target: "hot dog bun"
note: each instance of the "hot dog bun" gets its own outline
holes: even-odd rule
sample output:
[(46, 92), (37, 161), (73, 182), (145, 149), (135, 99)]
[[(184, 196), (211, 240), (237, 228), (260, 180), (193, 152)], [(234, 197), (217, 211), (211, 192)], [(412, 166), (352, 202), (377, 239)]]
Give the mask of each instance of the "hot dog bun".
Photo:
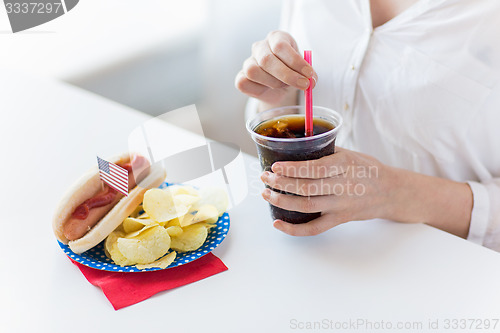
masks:
[[(68, 244), (68, 240), (64, 235), (63, 230), (63, 226), (65, 222), (71, 215), (77, 206), (81, 204), (82, 202), (98, 193), (102, 188), (102, 182), (99, 175), (98, 167), (95, 166), (89, 170), (68, 189), (59, 203), (54, 215), (53, 222), (53, 230), (58, 240), (65, 244)], [(107, 160), (115, 164), (121, 161), (127, 162), (131, 159), (128, 153), (124, 153), (113, 157)]]
[[(83, 175), (66, 193), (61, 200), (54, 215), (53, 224), (53, 230), (58, 240), (65, 244), (69, 245), (73, 252), (78, 253), (84, 252), (95, 246), (105, 239), (113, 230), (120, 225), (125, 218), (129, 216), (142, 201), (144, 193), (148, 189), (159, 186), (164, 180), (166, 175), (164, 170), (160, 165), (151, 166), (149, 174), (134, 188), (130, 191), (128, 196), (121, 199), (91, 230), (82, 237), (73, 241), (69, 241), (64, 235), (63, 230), (64, 223), (69, 219), (75, 208), (87, 199), (97, 194), (102, 188), (102, 181), (100, 180), (98, 168), (94, 167)], [(130, 161), (130, 155), (126, 153), (107, 160), (113, 163), (118, 164)]]

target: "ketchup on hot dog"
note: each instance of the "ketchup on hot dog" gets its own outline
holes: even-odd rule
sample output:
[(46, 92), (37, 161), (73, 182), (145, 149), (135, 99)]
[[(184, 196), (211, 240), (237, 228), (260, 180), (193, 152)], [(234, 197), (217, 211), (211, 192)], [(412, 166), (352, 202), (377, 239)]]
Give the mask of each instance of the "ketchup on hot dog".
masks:
[(117, 191), (110, 187), (105, 184), (105, 190), (99, 193), (95, 196), (85, 201), (77, 207), (71, 216), (76, 219), (85, 220), (88, 216), (91, 209), (94, 208), (105, 206), (113, 202), (117, 194)]

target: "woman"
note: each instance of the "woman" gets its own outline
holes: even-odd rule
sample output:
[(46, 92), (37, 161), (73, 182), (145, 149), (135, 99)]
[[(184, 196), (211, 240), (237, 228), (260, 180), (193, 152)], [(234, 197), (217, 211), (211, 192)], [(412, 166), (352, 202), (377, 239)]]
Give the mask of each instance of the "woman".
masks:
[[(234, 83), (240, 91), (254, 98), (252, 102), (257, 110), (300, 103), (301, 91), (308, 87), (308, 78), (313, 78), (315, 104), (332, 108), (343, 114), (345, 124), (337, 140), (339, 148), (336, 154), (314, 161), (274, 163), (273, 173), (263, 173), (262, 180), (273, 188), (284, 189), (302, 196), (285, 195), (265, 189), (262, 196), (274, 206), (305, 212), (322, 212), (322, 216), (308, 223), (295, 225), (278, 220), (273, 223), (276, 228), (291, 235), (315, 235), (347, 221), (381, 218), (410, 223), (423, 222), (490, 248), (500, 250), (500, 152), (498, 148), (500, 141), (500, 74), (500, 0), (353, 0), (347, 1), (299, 0), (285, 2), (282, 20), (282, 30), (270, 33), (265, 40), (253, 44), (251, 57), (246, 60)], [(336, 184), (348, 184), (361, 185), (365, 190), (362, 195), (331, 193)], [(377, 168), (376, 177), (362, 177), (350, 172), (337, 172), (350, 168)], [(313, 67), (309, 66), (302, 58), (299, 48), (313, 50)], [(299, 177), (292, 171), (300, 166), (309, 172)], [(330, 185), (317, 192), (319, 183)]]

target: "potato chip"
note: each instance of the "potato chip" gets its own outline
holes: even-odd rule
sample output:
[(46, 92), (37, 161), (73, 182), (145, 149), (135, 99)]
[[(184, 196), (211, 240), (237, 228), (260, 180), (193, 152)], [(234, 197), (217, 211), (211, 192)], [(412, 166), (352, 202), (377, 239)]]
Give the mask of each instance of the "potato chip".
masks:
[(159, 268), (164, 269), (166, 268), (175, 260), (176, 256), (176, 252), (174, 251), (157, 260), (149, 264), (138, 264), (137, 263), (136, 268), (140, 269), (155, 268)]
[(181, 217), (175, 218), (171, 220), (170, 220), (165, 224), (165, 228), (167, 228), (171, 226), (180, 226), (180, 221), (183, 217), (182, 215)]
[(143, 201), (143, 205), (144, 209), (149, 216), (154, 220), (158, 222), (165, 222), (174, 218), (185, 215), (189, 211), (189, 206), (182, 204), (175, 204), (173, 197), (171, 192), (166, 189), (164, 190), (155, 188), (157, 189), (151, 189), (145, 192)]
[(158, 226), (158, 224), (150, 224), (145, 226), (144, 226), (139, 230), (129, 233), (128, 233), (123, 237), (126, 238), (132, 238), (136, 237), (142, 233), (143, 232), (147, 230), (156, 226)]
[(113, 231), (118, 232), (118, 231), (124, 233), (123, 224), (121, 224)]
[(150, 219), (142, 219), (134, 218), (128, 217), (130, 218), (126, 218), (123, 222), (123, 229), (125, 233), (132, 233), (132, 232), (140, 230), (146, 225), (156, 224), (156, 222)]
[(113, 243), (115, 243), (119, 237), (123, 237), (124, 235), (124, 233), (120, 231), (116, 231), (116, 230), (112, 232), (111, 232), (106, 239), (104, 245), (105, 253), (108, 258), (111, 258), (110, 251), (112, 247)]
[(196, 211), (192, 213), (185, 215), (181, 222), (181, 226), (183, 227), (200, 222), (206, 221), (211, 223), (215, 223), (218, 218), (218, 211), (215, 206), (211, 205), (203, 205)]
[(228, 196), (226, 192), (223, 188), (215, 187), (209, 187), (201, 189), (199, 192), (200, 194), (200, 200), (190, 209), (199, 210), (203, 206), (208, 204), (215, 206), (218, 212), (218, 216), (220, 216), (227, 210), (229, 202)]
[(178, 236), (183, 233), (183, 229), (179, 226), (169, 226), (171, 227), (167, 227), (166, 229), (170, 236), (173, 237)]
[(196, 213), (197, 212), (190, 212), (183, 216), (184, 217), (179, 218), (180, 222), (179, 226), (184, 227), (193, 224), (193, 222), (192, 222)]
[(118, 250), (129, 260), (139, 264), (147, 264), (152, 262), (159, 258), (168, 252), (171, 242), (170, 236), (169, 235), (165, 228), (157, 225), (142, 232), (138, 235), (132, 238), (118, 238), (117, 243)]
[(106, 238), (105, 245), (105, 251), (108, 256), (109, 253), (109, 257), (119, 266), (124, 266), (133, 265), (135, 262), (129, 260), (125, 257), (123, 255), (119, 250), (117, 246), (117, 240), (124, 235), (124, 232), (114, 231)]
[(216, 227), (216, 224), (215, 224), (204, 222), (198, 224), (205, 226), (209, 232), (212, 228)]
[(213, 217), (205, 220), (204, 222), (209, 223), (207, 224), (215, 225), (217, 223), (219, 216), (215, 217)]
[(114, 263), (120, 266), (129, 266), (134, 264), (136, 262), (131, 261), (128, 259), (118, 250), (117, 243), (115, 242), (112, 248), (111, 257)]
[(176, 196), (182, 194), (186, 194), (199, 197), (199, 195), (198, 190), (189, 185), (172, 185), (168, 187), (168, 188), (174, 196)]
[(107, 237), (105, 244), (105, 252), (116, 264), (122, 266), (135, 264), (138, 269), (159, 267), (166, 268), (174, 261), (177, 254), (174, 251), (165, 256), (170, 247), (174, 250), (182, 252), (193, 251), (202, 246), (206, 239), (211, 228), (215, 226), (219, 216), (224, 213), (228, 205), (228, 198), (225, 190), (218, 188), (207, 188), (199, 191), (190, 186), (174, 185), (164, 189), (151, 189), (145, 192), (142, 207), (140, 204), (131, 215), (123, 221), (121, 225)]
[(193, 251), (197, 249), (202, 246), (206, 239), (208, 234), (207, 228), (203, 224), (197, 223), (183, 228), (183, 232), (180, 236), (172, 237), (170, 245), (172, 249), (180, 252)]
[(143, 209), (142, 204), (138, 206), (137, 206), (135, 210), (130, 214), (130, 217), (134, 217), (134, 218), (139, 216), (140, 213)]
[(200, 198), (197, 196), (195, 196), (187, 194), (176, 194), (178, 195), (174, 195), (174, 204), (177, 206), (182, 206), (182, 205), (190, 207), (198, 201), (199, 201)]
[(136, 218), (141, 219), (146, 219), (150, 217), (146, 214), (148, 213), (143, 212), (145, 213), (143, 213)]
[(215, 206), (206, 204), (208, 205), (205, 205), (201, 206), (194, 217), (193, 222), (194, 223), (215, 219), (215, 223), (216, 222), (219, 215), (217, 208)]

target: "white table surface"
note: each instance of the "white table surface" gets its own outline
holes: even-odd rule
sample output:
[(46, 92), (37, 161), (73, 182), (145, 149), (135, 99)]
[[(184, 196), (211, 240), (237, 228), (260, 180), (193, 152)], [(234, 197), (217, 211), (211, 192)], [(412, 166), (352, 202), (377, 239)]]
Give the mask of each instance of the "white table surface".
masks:
[[(2, 162), (0, 167), (3, 183), (0, 189), (2, 206), (0, 253), (0, 332), (268, 332), (311, 331), (298, 329), (299, 322), (331, 320), (337, 322), (368, 320), (375, 324), (421, 322), (425, 331), (444, 331), (445, 319), (490, 319), (500, 317), (500, 254), (424, 225), (406, 225), (385, 221), (349, 222), (317, 237), (295, 238), (281, 233), (272, 227), (267, 206), (254, 188), (243, 203), (230, 211), (231, 227), (228, 237), (214, 252), (230, 270), (189, 285), (158, 294), (142, 302), (115, 312), (99, 288), (92, 286), (60, 250), (51, 229), (52, 212), (64, 190), (94, 162), (96, 149), (111, 154), (125, 149), (128, 132), (147, 119), (145, 115), (62, 83), (3, 71), (0, 76), (0, 107)], [(249, 182), (258, 176), (257, 159), (245, 155)], [(429, 321), (439, 320), (440, 330), (428, 330)], [(351, 326), (342, 332), (358, 331)], [(117, 125), (112, 125), (117, 117), (122, 117)]]

